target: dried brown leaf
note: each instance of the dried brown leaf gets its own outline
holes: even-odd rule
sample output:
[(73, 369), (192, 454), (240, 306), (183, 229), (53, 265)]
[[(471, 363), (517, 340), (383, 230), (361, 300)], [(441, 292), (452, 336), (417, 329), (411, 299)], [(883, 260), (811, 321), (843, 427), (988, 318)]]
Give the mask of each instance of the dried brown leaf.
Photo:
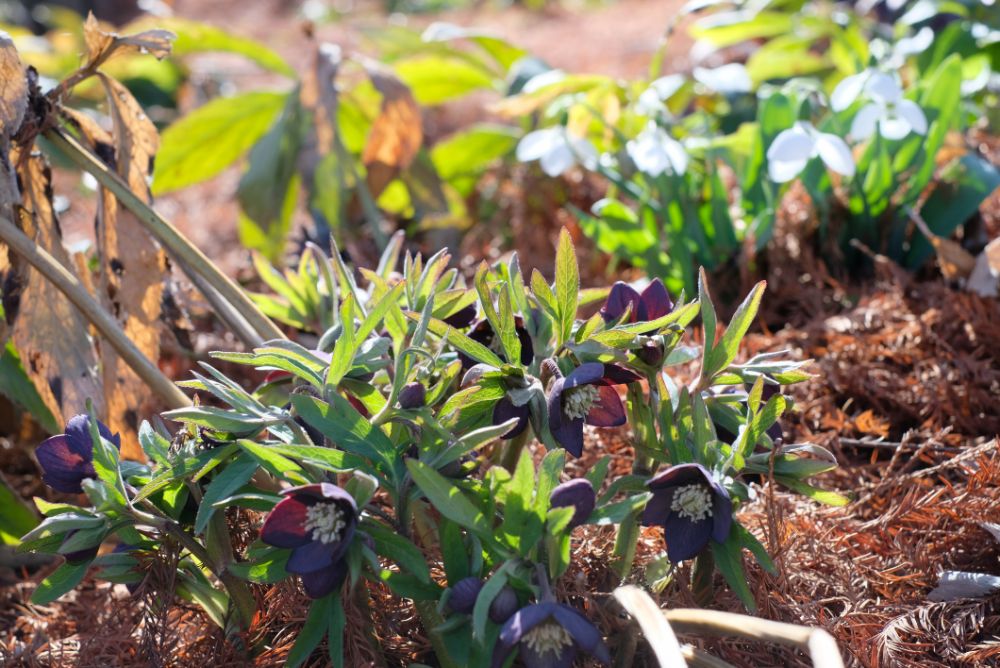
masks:
[(159, 59), (167, 57), (170, 53), (172, 41), (177, 37), (172, 32), (165, 30), (150, 30), (132, 35), (120, 36), (116, 33), (103, 31), (94, 16), (91, 12), (85, 21), (83, 30), (87, 53), (87, 63), (84, 67), (92, 67), (106, 60), (111, 56), (129, 52), (148, 53)]
[(383, 97), (380, 113), (373, 124), (362, 157), (367, 173), (368, 188), (373, 198), (377, 198), (388, 185), (394, 179), (413, 162), (423, 142), (423, 134), (419, 108), (409, 88), (388, 68), (378, 63), (367, 61), (363, 64), (373, 84)]
[(23, 65), (9, 35), (0, 31), (0, 135), (8, 139), (15, 134), (21, 123), (26, 109), (28, 96), (27, 82)]
[[(161, 301), (167, 266), (164, 252), (131, 212), (121, 207), (112, 193), (102, 189), (98, 214), (98, 244), (101, 258), (99, 292), (131, 341), (151, 360), (159, 359)], [(117, 81), (99, 74), (106, 91), (114, 127), (114, 166), (133, 191), (149, 200), (147, 181), (159, 140), (155, 127), (129, 91)], [(151, 395), (142, 380), (119, 358), (110, 344), (102, 341), (100, 345), (109, 426), (123, 435), (123, 453), (126, 457), (143, 458), (137, 440), (138, 416), (150, 409)]]

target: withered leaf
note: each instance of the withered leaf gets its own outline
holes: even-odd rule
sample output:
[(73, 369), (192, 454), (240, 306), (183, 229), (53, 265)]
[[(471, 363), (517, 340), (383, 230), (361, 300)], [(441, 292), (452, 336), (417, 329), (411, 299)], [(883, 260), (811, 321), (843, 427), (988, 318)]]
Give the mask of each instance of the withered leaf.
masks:
[(96, 63), (100, 63), (114, 55), (130, 52), (148, 53), (159, 59), (167, 57), (170, 53), (172, 41), (176, 39), (176, 34), (166, 30), (150, 30), (132, 35), (120, 36), (115, 33), (102, 30), (96, 18), (90, 12), (83, 26), (84, 39), (87, 50), (87, 62), (85, 67), (91, 67)]
[[(100, 259), (99, 293), (131, 341), (151, 360), (159, 359), (161, 302), (167, 266), (165, 253), (132, 213), (120, 205), (112, 193), (102, 188), (98, 213), (98, 244)], [(159, 141), (155, 127), (129, 91), (120, 83), (99, 73), (106, 92), (113, 125), (114, 168), (136, 194), (149, 202), (148, 177)], [(123, 435), (123, 455), (140, 459), (142, 455), (136, 437), (139, 415), (154, 408), (150, 403), (152, 396), (141, 379), (119, 358), (110, 344), (102, 340), (100, 347), (109, 427)]]
[[(85, 411), (87, 398), (92, 399), (99, 414), (104, 413), (98, 360), (89, 332), (88, 323), (62, 293), (25, 262), (14, 255), (11, 259), (11, 271), (5, 283), (6, 316), (12, 327), (12, 339), (21, 356), (25, 369), (47, 407), (58, 422), (62, 423), (75, 414)], [(64, 266), (71, 267), (68, 255), (61, 243), (61, 233), (51, 199), (51, 173), (42, 156), (34, 155), (18, 161), (15, 154), (14, 159), (22, 187), (22, 205), (18, 207), (17, 223), (26, 234)]]
[[(0, 30), (0, 133), (5, 139), (9, 139), (19, 128), (26, 109), (28, 96), (27, 82), (23, 65), (9, 35)], [(4, 151), (5, 157), (8, 151)]]
[(412, 163), (424, 141), (419, 108), (409, 88), (388, 68), (378, 63), (366, 60), (364, 66), (374, 86), (383, 96), (380, 113), (373, 124), (361, 158), (367, 170), (367, 184), (373, 198), (377, 198), (389, 184), (393, 180)]

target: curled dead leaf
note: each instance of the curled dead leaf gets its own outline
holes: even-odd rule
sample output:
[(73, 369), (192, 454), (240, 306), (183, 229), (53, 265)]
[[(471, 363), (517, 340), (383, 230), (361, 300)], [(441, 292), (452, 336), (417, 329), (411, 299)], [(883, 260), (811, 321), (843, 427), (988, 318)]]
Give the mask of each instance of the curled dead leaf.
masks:
[(410, 89), (388, 68), (376, 62), (365, 60), (363, 64), (374, 86), (383, 96), (380, 113), (373, 124), (361, 158), (366, 168), (368, 188), (373, 198), (377, 198), (396, 177), (413, 162), (423, 142), (423, 132), (419, 108)]
[(170, 54), (172, 42), (177, 36), (170, 31), (157, 29), (145, 31), (132, 35), (120, 36), (116, 33), (103, 31), (93, 13), (89, 13), (83, 27), (84, 38), (87, 51), (87, 61), (85, 68), (93, 67), (114, 55), (130, 52), (147, 53), (159, 59), (166, 58)]

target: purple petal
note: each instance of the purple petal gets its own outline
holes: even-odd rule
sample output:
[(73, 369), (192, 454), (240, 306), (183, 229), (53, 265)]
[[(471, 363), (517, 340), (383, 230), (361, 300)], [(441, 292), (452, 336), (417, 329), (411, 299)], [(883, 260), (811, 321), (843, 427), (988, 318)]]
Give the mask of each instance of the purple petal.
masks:
[(700, 480), (710, 485), (713, 481), (711, 475), (702, 465), (694, 463), (690, 463), (672, 466), (653, 477), (645, 485), (652, 490), (676, 487)]
[(492, 421), (494, 425), (501, 424), (511, 419), (517, 418), (519, 421), (507, 432), (501, 437), (504, 439), (511, 439), (519, 435), (527, 428), (529, 420), (529, 410), (527, 405), (519, 406), (515, 406), (509, 398), (505, 396), (495, 404), (492, 416)]
[(550, 426), (553, 436), (560, 446), (575, 457), (581, 457), (584, 443), (583, 438), (583, 434), (584, 418), (578, 418), (571, 420), (562, 422), (558, 429)]
[(671, 512), (671, 507), (675, 490), (674, 486), (669, 488), (656, 490), (644, 509), (641, 522), (645, 526), (663, 526), (666, 522)]
[(336, 502), (342, 506), (346, 506), (345, 510), (349, 510), (349, 514), (356, 515), (357, 507), (355, 500), (349, 493), (336, 485), (325, 483), (314, 483), (284, 490), (280, 493), (286, 496), (297, 498), (302, 502), (309, 506), (309, 499), (316, 501), (328, 500)]
[(483, 581), (479, 577), (471, 576), (458, 581), (451, 589), (447, 601), (447, 605), (452, 611), (463, 614), (472, 614), (477, 599), (484, 585)]
[(605, 385), (620, 385), (635, 382), (641, 379), (639, 375), (633, 371), (624, 367), (614, 364), (605, 364), (603, 366), (601, 383)]
[(338, 548), (343, 543), (331, 544), (325, 544), (315, 540), (311, 540), (294, 549), (286, 565), (286, 570), (291, 573), (302, 574), (311, 573), (330, 567), (334, 562), (334, 549)]
[(603, 385), (598, 387), (599, 396), (590, 409), (585, 419), (587, 424), (600, 427), (617, 427), (626, 423), (626, 415), (624, 406), (616, 390), (610, 386)]
[(577, 478), (558, 485), (552, 492), (550, 496), (550, 507), (574, 507), (574, 513), (569, 524), (570, 529), (583, 524), (592, 513), (596, 505), (596, 495), (592, 484), (585, 478)]
[(605, 322), (617, 321), (631, 306), (631, 312), (629, 318), (629, 322), (635, 322), (640, 301), (640, 296), (635, 289), (623, 282), (619, 281), (612, 286), (605, 303), (601, 308), (600, 313)]
[(713, 530), (713, 522), (707, 518), (699, 521), (693, 521), (676, 513), (671, 513), (664, 524), (664, 535), (667, 543), (668, 557), (672, 563), (677, 563), (695, 557), (707, 546)]
[(447, 324), (455, 328), (464, 329), (470, 326), (474, 321), (477, 315), (476, 304), (470, 304), (443, 319)]
[(659, 278), (655, 278), (643, 291), (639, 299), (638, 320), (643, 321), (655, 320), (671, 312), (673, 308), (673, 303), (663, 283)]
[(313, 599), (321, 598), (329, 594), (342, 585), (348, 573), (348, 566), (346, 560), (339, 560), (328, 568), (301, 575), (301, 580), (307, 596)]
[(289, 549), (299, 547), (310, 541), (308, 533), (304, 526), (308, 507), (313, 503), (305, 503), (300, 499), (293, 496), (282, 500), (272, 509), (266, 518), (260, 532), (260, 537), (263, 542), (274, 547)]
[(515, 316), (515, 332), (519, 340), (521, 346), (520, 363), (525, 366), (530, 365), (534, 359), (534, 352), (533, 341), (528, 331), (524, 326), (522, 316)]
[[(78, 449), (82, 452), (92, 453), (93, 445), (89, 429), (89, 416), (85, 414), (78, 414), (70, 419), (66, 426), (66, 434), (70, 439), (73, 448)], [(98, 420), (98, 430), (101, 436), (120, 449), (120, 435), (111, 433), (110, 429)]]
[(594, 384), (600, 381), (605, 374), (605, 365), (597, 362), (589, 362), (581, 365), (572, 371), (569, 375), (565, 377), (562, 389), (567, 390), (571, 388), (583, 385)]
[(73, 448), (73, 443), (67, 435), (63, 434), (46, 439), (36, 449), (35, 453), (43, 472), (42, 478), (45, 483), (54, 490), (65, 493), (82, 493), (81, 481), (85, 478), (93, 478), (97, 476), (92, 464), (92, 450), (87, 457), (80, 452), (78, 448)]
[(559, 605), (553, 615), (557, 622), (570, 633), (575, 643), (578, 647), (604, 663), (608, 663), (610, 659), (608, 652), (599, 631), (589, 620), (576, 610), (566, 605)]
[(722, 495), (716, 494), (713, 499), (712, 520), (712, 538), (717, 542), (724, 543), (729, 535), (732, 523), (732, 503), (728, 494)]

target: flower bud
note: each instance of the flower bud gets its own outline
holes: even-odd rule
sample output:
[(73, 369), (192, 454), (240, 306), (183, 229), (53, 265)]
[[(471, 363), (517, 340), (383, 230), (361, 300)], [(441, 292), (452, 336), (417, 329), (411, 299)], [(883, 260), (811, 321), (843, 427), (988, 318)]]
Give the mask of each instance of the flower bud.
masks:
[(594, 510), (596, 503), (596, 494), (590, 481), (585, 478), (577, 478), (557, 486), (550, 495), (550, 507), (574, 507), (574, 512), (569, 524), (570, 530), (584, 523)]
[(519, 608), (519, 604), (517, 596), (514, 590), (509, 585), (505, 585), (491, 603), (489, 610), (489, 616), (490, 620), (497, 624), (504, 624)]
[(480, 592), (483, 587), (483, 583), (479, 578), (470, 576), (458, 581), (452, 588), (447, 600), (448, 607), (453, 611), (462, 614), (472, 614), (477, 599)]
[(644, 344), (642, 348), (635, 352), (636, 356), (645, 364), (651, 367), (661, 367), (664, 357), (664, 349), (663, 344), (651, 341)]
[(426, 388), (420, 382), (411, 382), (404, 386), (399, 395), (399, 403), (401, 408), (406, 409), (414, 409), (424, 406), (426, 398)]

